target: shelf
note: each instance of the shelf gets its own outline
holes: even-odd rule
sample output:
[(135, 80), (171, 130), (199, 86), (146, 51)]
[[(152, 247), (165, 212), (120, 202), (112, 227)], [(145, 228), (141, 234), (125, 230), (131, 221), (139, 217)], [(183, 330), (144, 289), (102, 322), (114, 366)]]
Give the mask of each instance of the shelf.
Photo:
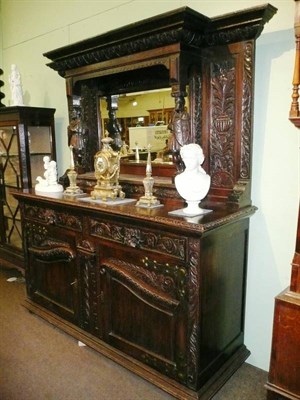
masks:
[(30, 156), (51, 156), (50, 152), (39, 152), (41, 153), (37, 152), (33, 152), (35, 153), (30, 153)]

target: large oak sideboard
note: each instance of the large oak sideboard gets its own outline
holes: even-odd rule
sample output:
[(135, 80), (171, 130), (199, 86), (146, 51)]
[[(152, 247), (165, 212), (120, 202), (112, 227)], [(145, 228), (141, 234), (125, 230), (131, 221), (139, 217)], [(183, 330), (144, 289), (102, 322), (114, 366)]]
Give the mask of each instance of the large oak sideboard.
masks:
[(112, 359), (180, 399), (210, 398), (250, 354), (244, 344), (244, 320), (247, 254), (249, 219), (256, 207), (250, 206), (239, 209), (213, 205), (213, 211), (200, 217), (186, 218), (170, 216), (168, 207), (145, 209), (136, 207), (135, 201), (126, 205), (101, 205), (82, 199), (66, 199), (63, 195), (41, 196), (27, 190), (14, 193), (20, 204), (24, 236), (27, 294), (26, 307), (99, 352)]

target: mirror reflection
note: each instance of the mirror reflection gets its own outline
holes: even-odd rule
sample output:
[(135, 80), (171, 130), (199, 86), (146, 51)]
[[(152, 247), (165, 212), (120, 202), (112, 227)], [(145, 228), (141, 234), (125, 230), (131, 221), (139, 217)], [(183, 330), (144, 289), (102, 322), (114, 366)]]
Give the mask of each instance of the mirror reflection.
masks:
[(104, 97), (100, 98), (100, 106), (102, 131), (108, 130), (110, 133), (111, 115), (109, 119), (109, 108), (114, 110), (115, 125), (120, 133), (121, 143), (121, 147), (122, 163), (144, 163), (147, 157), (147, 149), (150, 144), (152, 162), (160, 164), (172, 164), (172, 157), (168, 148), (168, 142), (171, 134), (169, 126), (174, 108), (174, 100), (171, 94), (171, 88), (164, 89), (138, 92), (116, 95), (109, 98)]

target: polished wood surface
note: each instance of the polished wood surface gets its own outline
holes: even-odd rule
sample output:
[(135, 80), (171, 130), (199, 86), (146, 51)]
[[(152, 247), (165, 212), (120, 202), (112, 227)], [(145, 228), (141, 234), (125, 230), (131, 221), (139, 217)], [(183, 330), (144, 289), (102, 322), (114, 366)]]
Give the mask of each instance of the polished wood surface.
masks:
[[(187, 7), (182, 8), (111, 31), (101, 35), (50, 51), (44, 54), (50, 61), (48, 66), (58, 72), (66, 81), (69, 116), (71, 122), (73, 114), (79, 111), (83, 138), (85, 144), (78, 168), (79, 174), (93, 171), (93, 158), (101, 144), (103, 126), (99, 112), (99, 97), (111, 96), (131, 92), (170, 87), (175, 108), (180, 101), (188, 104), (190, 118), (188, 135), (181, 130), (182, 141), (195, 142), (202, 146), (206, 159), (203, 167), (211, 177), (212, 184), (208, 196), (213, 202), (232, 202), (242, 207), (250, 204), (252, 144), (252, 127), (255, 41), (262, 31), (264, 26), (276, 12), (276, 8), (267, 4), (213, 18), (209, 18)], [(144, 172), (136, 169), (133, 174), (139, 173), (143, 178)], [(177, 121), (179, 127), (182, 121)]]
[(255, 207), (250, 206), (240, 209), (232, 209), (215, 205), (212, 212), (200, 217), (189, 218), (173, 217), (168, 213), (173, 209), (166, 206), (152, 210), (136, 207), (134, 203), (127, 205), (103, 205), (87, 202), (83, 199), (69, 199), (62, 196), (40, 196), (27, 190), (14, 194), (21, 204), (26, 259), (27, 307), (81, 340), (91, 342), (96, 350), (115, 359), (178, 398), (210, 398), (250, 353), (244, 346), (244, 311), (247, 262), (245, 256), (248, 244), (249, 218), (255, 211)]
[[(180, 164), (178, 144), (197, 143), (202, 146), (206, 158), (203, 167), (211, 177), (211, 189), (201, 206), (213, 210), (207, 214), (193, 218), (172, 216), (168, 212), (183, 207), (183, 201), (176, 192), (170, 168), (162, 172), (156, 167), (154, 193), (164, 206), (152, 209), (135, 207), (135, 200), (145, 193), (141, 182), (146, 173), (136, 167), (133, 173), (121, 170), (120, 182), (127, 198), (135, 199), (132, 204), (114, 206), (60, 196), (39, 196), (29, 191), (14, 193), (21, 205), (26, 263), (27, 300), (26, 307), (180, 399), (210, 399), (250, 354), (244, 343), (244, 324), (249, 218), (257, 210), (251, 203), (252, 125), (255, 41), (277, 9), (268, 4), (214, 18), (210, 18), (185, 7), (46, 53), (51, 62), (47, 64), (65, 78), (70, 122), (75, 114), (79, 129), (68, 133), (82, 139), (80, 163), (75, 159), (79, 185), (88, 191), (92, 185), (93, 161), (103, 134), (98, 97), (108, 97), (108, 105), (116, 95), (136, 91), (170, 87), (175, 109), (171, 119), (173, 148), (172, 153), (177, 169)], [(184, 107), (188, 92), (189, 115)]]

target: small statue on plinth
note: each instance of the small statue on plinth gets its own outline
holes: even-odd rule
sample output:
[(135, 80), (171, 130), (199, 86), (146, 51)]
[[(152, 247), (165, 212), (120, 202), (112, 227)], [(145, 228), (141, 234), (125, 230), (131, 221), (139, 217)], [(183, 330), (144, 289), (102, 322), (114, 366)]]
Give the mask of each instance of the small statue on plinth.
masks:
[(77, 172), (76, 172), (74, 163), (73, 146), (71, 145), (69, 146), (70, 152), (70, 167), (68, 171), (67, 170), (67, 174), (70, 184), (66, 189), (64, 192), (65, 195), (73, 196), (77, 196), (83, 194), (83, 191), (77, 186), (76, 182), (77, 176)]
[(143, 180), (143, 184), (145, 189), (145, 195), (140, 198), (136, 204), (136, 206), (145, 207), (149, 207), (147, 208), (162, 206), (157, 198), (153, 194), (154, 179), (152, 176), (151, 155), (150, 149), (151, 147), (152, 146), (148, 145), (148, 151), (146, 169), (146, 176)]
[(23, 99), (23, 93), (21, 81), (21, 76), (19, 71), (16, 65), (12, 63), (11, 68), (11, 72), (9, 76), (9, 82), (11, 91), (12, 105), (15, 106), (24, 106)]
[(40, 176), (39, 176), (35, 179), (39, 182), (35, 186), (35, 191), (40, 192), (54, 193), (58, 193), (63, 192), (63, 186), (57, 182), (57, 168), (56, 163), (54, 160), (50, 160), (50, 156), (45, 156), (43, 157), (45, 173), (44, 174), (44, 178)]

